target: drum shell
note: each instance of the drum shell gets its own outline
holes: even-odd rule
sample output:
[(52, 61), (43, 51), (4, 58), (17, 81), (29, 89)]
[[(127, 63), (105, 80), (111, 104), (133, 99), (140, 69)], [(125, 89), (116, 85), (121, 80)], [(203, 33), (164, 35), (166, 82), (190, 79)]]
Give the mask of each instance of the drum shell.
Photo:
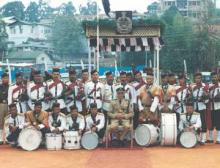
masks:
[(30, 151), (36, 150), (40, 146), (42, 139), (42, 133), (36, 129), (36, 128), (32, 126), (29, 126), (25, 128), (20, 132), (18, 139), (18, 143), (21, 147), (21, 148), (25, 150)]
[(191, 130), (185, 130), (181, 132), (179, 139), (179, 141), (182, 147), (187, 148), (193, 148), (197, 145), (198, 141), (197, 134), (195, 131)]
[(63, 133), (64, 137), (64, 149), (70, 149), (68, 150), (75, 149), (79, 149), (81, 148), (80, 143), (80, 137), (78, 133), (78, 131), (66, 131), (68, 132)]
[(47, 133), (46, 136), (46, 144), (47, 150), (61, 150), (62, 148), (62, 134)]
[(98, 145), (98, 136), (95, 132), (87, 131), (89, 132), (85, 132), (82, 137), (81, 142), (82, 147), (88, 150), (90, 150), (95, 149)]
[(161, 116), (161, 145), (164, 146), (175, 146), (177, 141), (177, 125), (176, 114), (174, 113), (162, 113)]
[[(160, 136), (159, 132), (159, 128), (154, 126), (155, 125), (149, 124), (142, 124), (138, 126), (135, 131), (135, 139), (138, 145), (143, 146), (148, 146), (156, 144), (159, 142), (159, 136)], [(146, 137), (143, 137), (144, 136)]]

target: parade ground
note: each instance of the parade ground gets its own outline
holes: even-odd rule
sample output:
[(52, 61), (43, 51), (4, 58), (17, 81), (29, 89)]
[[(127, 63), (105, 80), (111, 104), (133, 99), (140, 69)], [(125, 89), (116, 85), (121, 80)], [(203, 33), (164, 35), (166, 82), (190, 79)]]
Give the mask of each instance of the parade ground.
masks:
[(16, 149), (11, 147), (7, 145), (0, 146), (0, 158), (1, 168), (13, 168), (17, 167), (22, 168), (68, 168), (72, 167), (77, 168), (141, 168), (219, 168), (220, 145), (212, 144), (208, 144), (204, 146), (199, 145), (195, 148), (191, 149), (185, 149), (179, 146), (175, 147), (164, 147), (158, 146), (146, 148), (147, 147), (134, 147), (133, 149), (125, 148), (119, 148), (121, 149), (113, 148), (106, 149), (104, 148), (99, 148), (91, 151), (82, 149), (80, 150), (74, 150), (48, 151), (45, 149), (39, 149), (35, 151), (29, 152), (25, 151), (21, 149)]

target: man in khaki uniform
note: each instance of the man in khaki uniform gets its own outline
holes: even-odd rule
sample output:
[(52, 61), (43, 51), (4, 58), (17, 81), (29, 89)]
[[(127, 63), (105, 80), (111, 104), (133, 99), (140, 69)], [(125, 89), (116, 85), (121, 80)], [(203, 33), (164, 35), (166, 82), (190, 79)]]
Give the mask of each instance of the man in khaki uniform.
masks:
[(0, 145), (3, 144), (3, 132), (4, 118), (7, 116), (8, 112), (8, 106), (7, 99), (8, 95), (9, 81), (8, 74), (4, 73), (3, 73), (1, 77), (2, 81), (2, 84), (0, 86)]
[(117, 133), (117, 139), (121, 147), (125, 145), (125, 137), (130, 130), (131, 132), (132, 127), (131, 123), (133, 115), (132, 104), (129, 100), (124, 99), (125, 90), (123, 88), (119, 88), (116, 90), (117, 94), (117, 100), (113, 100), (111, 103), (109, 112), (108, 113), (109, 120), (109, 124), (107, 128), (110, 133)]
[(42, 133), (43, 137), (45, 137), (45, 134), (49, 132), (48, 115), (48, 113), (44, 111), (42, 111), (42, 105), (40, 101), (36, 101), (38, 102), (35, 102), (35, 106), (33, 111), (28, 111), (26, 114), (26, 122), (28, 126), (33, 126)]

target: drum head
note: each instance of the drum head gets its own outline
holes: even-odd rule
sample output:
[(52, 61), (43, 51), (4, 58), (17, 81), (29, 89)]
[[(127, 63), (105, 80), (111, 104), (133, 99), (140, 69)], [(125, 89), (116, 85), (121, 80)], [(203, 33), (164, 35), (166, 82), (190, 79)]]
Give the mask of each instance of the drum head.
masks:
[(36, 150), (39, 146), (41, 142), (41, 136), (42, 136), (40, 131), (36, 131), (38, 130), (31, 128), (27, 128), (25, 129), (20, 133), (18, 141), (20, 146), (25, 150), (30, 151)]
[(82, 137), (81, 141), (82, 147), (83, 145), (83, 148), (90, 150), (95, 149), (98, 145), (98, 137), (96, 133), (85, 133)]
[(138, 145), (143, 146), (148, 146), (150, 145), (151, 135), (149, 128), (145, 125), (140, 125), (140, 127), (139, 125), (135, 131), (135, 139)]
[(197, 142), (197, 137), (195, 133), (193, 132), (186, 131), (188, 132), (183, 132), (180, 136), (180, 142), (183, 147), (188, 148), (192, 148), (196, 146)]

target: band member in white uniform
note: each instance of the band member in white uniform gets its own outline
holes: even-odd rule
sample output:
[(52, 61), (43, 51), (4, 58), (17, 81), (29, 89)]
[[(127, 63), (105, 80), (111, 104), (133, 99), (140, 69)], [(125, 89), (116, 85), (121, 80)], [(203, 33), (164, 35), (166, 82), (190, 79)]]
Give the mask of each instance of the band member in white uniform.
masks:
[(104, 128), (105, 122), (105, 118), (103, 113), (99, 113), (97, 107), (98, 106), (94, 103), (93, 103), (91, 104), (90, 105), (90, 114), (85, 117), (86, 119), (86, 131), (89, 131), (96, 132), (99, 137), (100, 143), (101, 144), (102, 144), (102, 140), (104, 136), (105, 132)]
[(79, 112), (81, 113), (82, 111), (82, 101), (85, 100), (84, 88), (81, 82), (77, 80), (76, 73), (75, 69), (70, 69), (69, 72), (69, 81), (65, 82), (66, 88), (67, 88), (65, 94), (66, 103), (68, 114), (70, 111), (70, 107), (74, 105), (77, 106)]
[(206, 134), (207, 130), (206, 123), (206, 111), (207, 107), (206, 106), (209, 100), (209, 98), (208, 85), (207, 85), (204, 83), (202, 83), (202, 75), (199, 71), (198, 73), (195, 73), (194, 77), (195, 83), (191, 85), (192, 94), (193, 98), (194, 106), (195, 111), (199, 113), (201, 118), (202, 125), (200, 141), (200, 144), (205, 144), (206, 140)]
[(62, 112), (61, 114), (60, 105), (59, 103), (54, 103), (52, 107), (52, 111), (53, 112), (49, 113), (49, 126), (50, 132), (58, 134), (63, 132), (66, 128), (66, 117)]
[(65, 114), (67, 113), (66, 106), (64, 100), (64, 93), (66, 88), (64, 83), (63, 82), (60, 78), (60, 69), (58, 68), (53, 68), (52, 79), (47, 81), (46, 83), (48, 92), (51, 94), (51, 99), (52, 99), (50, 103), (52, 108), (53, 103), (58, 103), (60, 104), (61, 112)]
[(212, 72), (211, 74), (212, 82), (213, 83), (209, 84), (209, 97), (211, 105), (212, 127), (209, 131), (209, 138), (207, 142), (209, 143), (213, 143), (214, 142), (213, 135), (213, 129), (216, 128), (217, 132), (217, 136), (216, 143), (219, 144), (220, 144), (220, 85), (218, 77), (218, 74), (216, 72)]
[(47, 84), (43, 83), (43, 79), (40, 71), (34, 71), (33, 76), (33, 81), (30, 82), (27, 87), (27, 93), (29, 98), (28, 103), (30, 109), (33, 110), (34, 110), (34, 103), (37, 101), (41, 101), (42, 103), (42, 110), (47, 111), (45, 110), (49, 110), (50, 106), (49, 101), (47, 101), (45, 96), (46, 94), (46, 89), (47, 91), (46, 85)]
[(25, 118), (24, 114), (18, 114), (17, 112), (17, 108), (16, 104), (10, 104), (9, 106), (9, 110), (10, 114), (5, 118), (5, 132), (9, 133), (8, 134), (7, 138), (7, 142), (13, 145), (13, 146), (17, 146), (18, 144), (18, 138), (21, 131), (25, 125)]
[(97, 104), (98, 111), (101, 112), (103, 104), (103, 100), (102, 102), (104, 91), (104, 86), (99, 80), (99, 75), (97, 71), (98, 70), (94, 70), (91, 72), (92, 78), (92, 80), (86, 83), (85, 88), (85, 92), (87, 104), (87, 108), (89, 108), (91, 103), (93, 103)]
[(70, 113), (67, 117), (66, 120), (67, 124), (67, 128), (66, 129), (70, 131), (78, 131), (79, 135), (83, 135), (82, 134), (85, 128), (85, 121), (84, 116), (78, 113), (78, 110), (76, 106), (71, 106), (70, 109)]
[(25, 113), (27, 110), (27, 101), (28, 99), (26, 85), (25, 87), (23, 77), (21, 73), (17, 73), (16, 76), (16, 83), (14, 84), (9, 87), (8, 96), (8, 105), (13, 104), (11, 103), (15, 103), (16, 104), (18, 113)]

